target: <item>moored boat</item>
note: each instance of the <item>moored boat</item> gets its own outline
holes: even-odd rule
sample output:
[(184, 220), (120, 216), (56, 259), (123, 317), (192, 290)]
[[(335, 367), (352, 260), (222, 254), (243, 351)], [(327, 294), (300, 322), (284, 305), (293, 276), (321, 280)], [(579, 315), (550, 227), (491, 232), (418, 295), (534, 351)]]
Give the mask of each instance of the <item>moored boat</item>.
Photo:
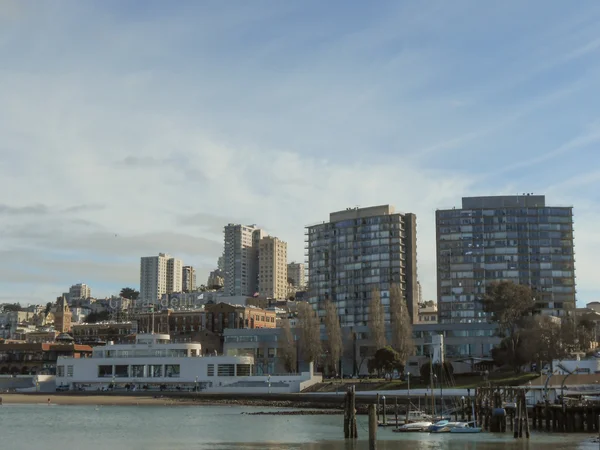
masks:
[(474, 423), (472, 422), (463, 422), (459, 423), (450, 429), (451, 434), (452, 433), (479, 433), (482, 431), (481, 427), (476, 427)]
[(422, 432), (427, 431), (432, 424), (432, 422), (428, 421), (422, 422), (415, 422), (406, 424), (401, 426), (397, 429), (392, 430), (395, 432)]
[(441, 420), (431, 425), (428, 429), (429, 432), (434, 433), (440, 433), (449, 432), (455, 427), (461, 423), (459, 422), (452, 422), (448, 420)]

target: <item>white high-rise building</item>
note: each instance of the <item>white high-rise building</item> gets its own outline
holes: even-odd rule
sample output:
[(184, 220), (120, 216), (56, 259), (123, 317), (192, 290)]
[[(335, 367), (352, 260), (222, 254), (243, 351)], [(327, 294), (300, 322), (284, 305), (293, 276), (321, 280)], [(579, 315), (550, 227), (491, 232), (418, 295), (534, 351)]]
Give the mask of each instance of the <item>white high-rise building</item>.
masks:
[(258, 291), (260, 295), (268, 298), (279, 299), (283, 299), (287, 297), (288, 289), (287, 276), (287, 243), (275, 237), (268, 236), (261, 239), (259, 245), (259, 287)]
[(71, 301), (82, 299), (86, 299), (91, 298), (91, 288), (87, 285), (83, 283), (79, 283), (74, 285), (70, 287), (68, 295), (68, 300)]
[(185, 292), (192, 292), (196, 290), (196, 274), (195, 270), (193, 266), (184, 266), (182, 272), (182, 290)]
[(224, 229), (224, 289), (225, 295), (234, 296), (251, 296), (258, 292), (258, 253), (260, 240), (266, 233), (261, 229), (253, 225), (228, 224)]
[(160, 299), (163, 294), (182, 291), (182, 274), (183, 262), (165, 253), (159, 253), (159, 256), (141, 257), (140, 276), (140, 300), (151, 302), (155, 302)]
[(305, 264), (301, 263), (292, 262), (287, 265), (287, 277), (291, 282), (294, 288), (298, 290), (302, 290), (306, 287)]

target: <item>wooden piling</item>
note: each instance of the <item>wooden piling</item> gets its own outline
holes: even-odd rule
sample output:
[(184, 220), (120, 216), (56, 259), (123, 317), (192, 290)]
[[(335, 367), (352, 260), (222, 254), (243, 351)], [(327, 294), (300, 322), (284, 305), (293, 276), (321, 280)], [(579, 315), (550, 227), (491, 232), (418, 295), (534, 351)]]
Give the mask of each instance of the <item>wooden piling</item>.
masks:
[(526, 397), (525, 391), (523, 389), (522, 394), (522, 400), (524, 413), (524, 417), (525, 435), (528, 440), (530, 437), (530, 433), (529, 422), (527, 406)]
[(376, 409), (377, 411), (376, 405), (370, 403), (369, 408), (369, 450), (377, 450), (377, 443), (376, 438), (378, 423), (377, 414)]
[(382, 411), (383, 425), (386, 426), (387, 424), (387, 411), (386, 402), (386, 395), (382, 396)]
[(351, 391), (350, 403), (351, 407), (350, 413), (351, 421), (350, 426), (351, 432), (351, 436), (354, 440), (358, 438), (357, 428), (356, 409), (356, 403), (355, 386), (352, 386)]
[(515, 403), (514, 417), (513, 428), (513, 436), (515, 439), (519, 437), (519, 427), (518, 425), (519, 421), (518, 417), (520, 411), (518, 399)]
[(380, 400), (380, 395), (378, 392), (376, 395), (376, 407), (377, 421), (379, 424), (379, 418)]
[(350, 436), (350, 422), (349, 405), (350, 401), (349, 400), (350, 393), (349, 389), (346, 393), (344, 401), (344, 438), (349, 440)]

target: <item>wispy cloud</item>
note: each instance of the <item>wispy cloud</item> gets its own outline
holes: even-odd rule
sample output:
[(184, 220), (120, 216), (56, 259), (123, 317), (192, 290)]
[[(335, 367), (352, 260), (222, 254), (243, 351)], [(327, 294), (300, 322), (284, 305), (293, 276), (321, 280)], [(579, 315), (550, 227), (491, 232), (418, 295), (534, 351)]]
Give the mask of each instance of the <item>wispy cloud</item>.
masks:
[[(575, 9), (561, 4), (506, 2), (491, 5), (468, 1), (442, 3), (380, 2), (374, 7), (348, 2), (247, 3), (147, 2), (143, 8), (131, 1), (46, 3), (4, 2), (0, 6), (0, 59), (5, 63), (0, 73), (0, 175), (7, 189), (0, 190), (0, 251), (24, 252), (19, 266), (0, 266), (12, 280), (36, 280), (36, 286), (9, 282), (9, 295), (52, 299), (74, 282), (98, 283), (100, 295), (117, 291), (126, 280), (138, 284), (139, 257), (165, 250), (201, 268), (199, 279), (205, 277), (222, 250), (222, 226), (231, 221), (255, 223), (288, 242), (289, 259), (303, 260), (303, 225), (327, 219), (329, 212), (350, 206), (388, 203), (418, 215), (420, 276), (426, 298), (436, 298), (434, 209), (460, 204), (460, 196), (546, 189), (558, 201), (595, 205), (600, 200), (567, 184), (600, 160), (594, 149), (600, 136), (596, 127), (599, 63), (600, 7), (593, 1)], [(579, 292), (600, 292), (592, 275), (578, 268)], [(576, 215), (577, 230), (591, 228), (592, 214)], [(593, 255), (578, 253), (578, 267), (594, 263)], [(592, 236), (578, 233), (578, 248)], [(586, 186), (593, 187), (596, 179), (590, 174)]]

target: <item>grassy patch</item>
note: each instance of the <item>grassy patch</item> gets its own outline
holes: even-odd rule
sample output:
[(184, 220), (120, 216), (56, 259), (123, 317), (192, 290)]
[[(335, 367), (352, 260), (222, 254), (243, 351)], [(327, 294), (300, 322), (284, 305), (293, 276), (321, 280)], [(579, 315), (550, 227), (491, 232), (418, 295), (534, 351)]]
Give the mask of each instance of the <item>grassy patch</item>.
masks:
[[(343, 380), (330, 380), (313, 386), (306, 392), (332, 392), (345, 391), (349, 385), (354, 385), (357, 391), (396, 390), (406, 390), (408, 386), (407, 382), (399, 380), (369, 379), (362, 380), (347, 379)], [(516, 374), (513, 372), (492, 372), (489, 376), (489, 381), (492, 386), (517, 386), (522, 385), (538, 377), (538, 374)], [(484, 385), (484, 378), (478, 374), (462, 374), (455, 376), (453, 382), (444, 383), (444, 387), (453, 388), (476, 388)], [(410, 389), (422, 389), (430, 387), (428, 382), (423, 382), (413, 378), (410, 383)]]

